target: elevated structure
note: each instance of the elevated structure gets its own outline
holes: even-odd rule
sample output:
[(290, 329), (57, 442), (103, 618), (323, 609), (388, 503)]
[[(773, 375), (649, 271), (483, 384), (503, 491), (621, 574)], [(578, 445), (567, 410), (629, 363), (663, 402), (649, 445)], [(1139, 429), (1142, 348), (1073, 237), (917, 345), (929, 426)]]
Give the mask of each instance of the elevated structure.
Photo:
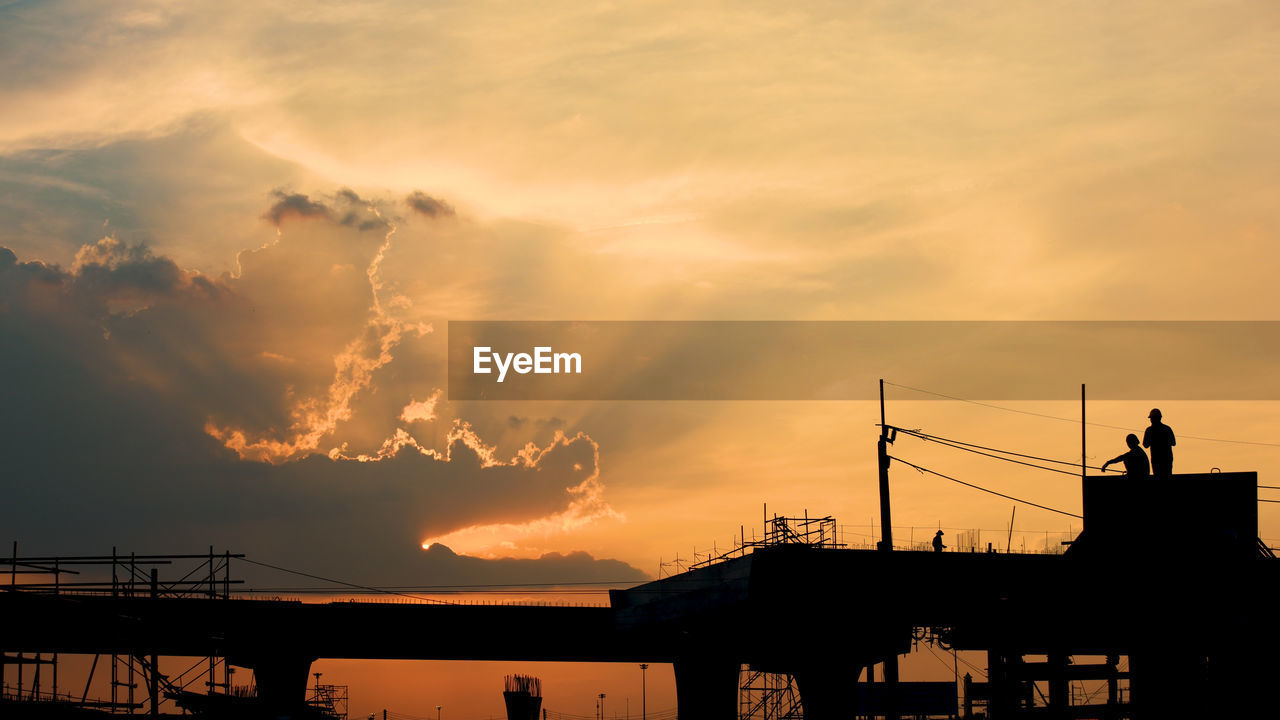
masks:
[[(794, 676), (809, 720), (849, 716), (854, 711), (849, 678), (908, 650), (914, 628), (926, 628), (957, 650), (987, 652), (990, 679), (974, 693), (983, 696), (988, 717), (999, 719), (1035, 714), (1063, 717), (1088, 710), (1070, 706), (1069, 680), (1088, 678), (1130, 684), (1132, 704), (1121, 708), (1119, 692), (1110, 691), (1111, 704), (1096, 711), (1142, 718), (1225, 716), (1254, 704), (1275, 707), (1262, 679), (1279, 668), (1275, 657), (1258, 651), (1255, 612), (1277, 596), (1280, 564), (1258, 552), (1255, 472), (1178, 476), (1162, 481), (1090, 476), (1083, 481), (1085, 530), (1065, 555), (906, 552), (830, 549), (795, 543), (765, 547), (675, 576), (610, 594), (617, 627), (680, 638), (676, 675), (681, 715), (726, 720), (735, 716), (734, 678), (738, 665)], [(1049, 690), (1043, 708), (1027, 698), (1032, 680), (1044, 680)], [(1153, 534), (1156, 527), (1176, 527), (1182, 542), (1172, 547)], [(1103, 656), (1104, 663), (1074, 664), (1078, 656)], [(1120, 671), (1121, 656), (1129, 662), (1130, 672)]]
[[(1270, 605), (1280, 589), (1280, 564), (1257, 553), (1254, 473), (1221, 473), (1129, 487), (1116, 477), (1085, 478), (1085, 530), (1066, 555), (855, 550), (791, 542), (761, 545), (680, 574), (610, 593), (610, 608), (322, 603), (139, 595), (91, 596), (41, 590), (0, 590), (0, 645), (8, 656), (73, 652), (225, 657), (230, 664), (254, 668), (258, 694), (273, 715), (303, 715), (308, 666), (317, 658), (673, 662), (681, 717), (700, 720), (730, 720), (737, 717), (741, 667), (792, 677), (807, 720), (865, 715), (879, 690), (861, 691), (850, 685), (865, 669), (907, 652), (920, 627), (957, 650), (986, 652), (989, 679), (969, 684), (972, 695), (990, 718), (1126, 715), (1135, 718), (1230, 717), (1252, 707), (1276, 707), (1267, 682), (1280, 668), (1277, 654), (1261, 651), (1257, 610)], [(1121, 707), (1119, 693), (1097, 708), (1072, 707), (1068, 682), (1083, 677), (1130, 683), (1132, 704)], [(1185, 544), (1172, 547), (1149, 535), (1139, 515), (1158, 496), (1164, 524), (1177, 523)], [(1027, 691), (1031, 680), (1047, 681), (1046, 703), (1033, 708)], [(887, 714), (909, 707), (895, 700), (891, 683)], [(1107, 658), (1103, 663), (1073, 663), (1082, 655)], [(342, 628), (342, 632), (317, 634), (316, 627)], [(1119, 669), (1121, 656), (1129, 661), (1129, 676)]]

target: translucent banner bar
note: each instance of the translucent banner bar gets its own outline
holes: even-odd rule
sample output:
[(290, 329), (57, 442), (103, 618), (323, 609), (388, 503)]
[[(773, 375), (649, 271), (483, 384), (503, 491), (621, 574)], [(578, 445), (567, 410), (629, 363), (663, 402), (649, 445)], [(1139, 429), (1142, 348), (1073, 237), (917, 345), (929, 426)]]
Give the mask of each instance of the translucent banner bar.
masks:
[(1087, 383), (1090, 400), (1280, 400), (1280, 321), (1069, 322), (989, 321), (695, 322), (453, 321), (448, 323), (450, 400), (867, 400), (877, 397), (877, 378), (972, 399), (1005, 400), (1054, 400), (1079, 398), (1080, 383)]

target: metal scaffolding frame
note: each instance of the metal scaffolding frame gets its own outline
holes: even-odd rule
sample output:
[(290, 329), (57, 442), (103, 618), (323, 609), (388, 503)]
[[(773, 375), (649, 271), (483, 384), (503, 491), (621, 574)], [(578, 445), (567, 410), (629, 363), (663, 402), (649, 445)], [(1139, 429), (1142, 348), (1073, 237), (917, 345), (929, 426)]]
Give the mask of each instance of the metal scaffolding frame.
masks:
[(799, 690), (792, 674), (769, 673), (744, 667), (740, 674), (739, 709), (738, 720), (803, 720), (804, 715)]
[(804, 516), (790, 517), (775, 515), (765, 518), (762, 537), (757, 538), (754, 527), (751, 540), (745, 539), (745, 527), (740, 528), (741, 534), (735, 538), (735, 545), (732, 549), (721, 552), (713, 544), (713, 550), (707, 554), (694, 553), (695, 562), (686, 568), (692, 570), (748, 555), (757, 548), (785, 545), (801, 545), (817, 548), (842, 548), (847, 546), (838, 540), (838, 524), (833, 516), (809, 517), (806, 509)]
[[(8, 566), (9, 581), (4, 591), (49, 594), (84, 594), (128, 598), (144, 597), (229, 599), (232, 586), (244, 583), (231, 577), (231, 561), (245, 556), (228, 552), (215, 553), (211, 545), (207, 554), (122, 555), (113, 547), (111, 555), (19, 557), (16, 540), (10, 558), (0, 558), (0, 567)], [(32, 658), (19, 651), (12, 655), (0, 653), (0, 669), (12, 664), (18, 667), (15, 686), (5, 682), (0, 697), (7, 701), (56, 704), (99, 709), (114, 714), (160, 714), (160, 705), (185, 692), (186, 687), (202, 680), (208, 694), (231, 695), (231, 669), (225, 658), (217, 654), (201, 660), (178, 676), (170, 677), (161, 673), (157, 655), (110, 654), (110, 699), (89, 699), (89, 693), (102, 656), (95, 655), (81, 693), (59, 691), (58, 654), (46, 659), (41, 653)], [(48, 692), (42, 690), (40, 668), (50, 667), (52, 686)], [(25, 682), (23, 668), (31, 664), (37, 668), (29, 688)], [(175, 568), (165, 578), (160, 575), (161, 569)], [(187, 677), (196, 667), (204, 667), (198, 675)], [(137, 696), (142, 687), (144, 701)]]

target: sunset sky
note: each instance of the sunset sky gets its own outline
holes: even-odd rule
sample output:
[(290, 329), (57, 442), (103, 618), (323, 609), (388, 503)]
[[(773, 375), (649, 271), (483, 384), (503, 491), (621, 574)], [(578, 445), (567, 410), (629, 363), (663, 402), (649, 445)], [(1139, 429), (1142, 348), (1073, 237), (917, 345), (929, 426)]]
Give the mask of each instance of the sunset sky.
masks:
[[(271, 563), (364, 584), (477, 584), (520, 564), (522, 582), (643, 581), (673, 559), (731, 544), (742, 526), (759, 528), (761, 512), (837, 516), (851, 543), (872, 542), (878, 409), (872, 402), (449, 402), (445, 368), (448, 320), (1280, 320), (1280, 73), (1280, 8), (1271, 2), (928, 2), (802, 3), (103, 2), (0, 2), (0, 529), (27, 554), (203, 551), (209, 544)], [(1280, 480), (1280, 423), (1276, 403), (1153, 399), (1091, 403), (1090, 463), (1119, 455), (1155, 405), (1178, 434), (1176, 471), (1257, 470), (1264, 485)], [(1067, 422), (889, 388), (889, 422), (946, 436), (1066, 460), (1079, 459), (1078, 402), (994, 402)], [(893, 473), (895, 523), (913, 538), (980, 528), (1002, 544), (1013, 504), (896, 465)], [(1079, 482), (900, 438), (895, 455), (1054, 508), (1079, 512)], [(427, 716), (443, 701), (463, 720), (499, 713), (501, 675), (522, 669), (431, 664), (432, 692), (403, 693), (402, 712)], [(638, 699), (638, 670), (578, 666), (544, 672), (549, 708), (590, 715), (593, 690)], [(386, 677), (411, 678), (415, 671), (346, 664), (325, 676), (367, 693), (351, 710), (372, 712)], [(1014, 544), (1079, 529), (1080, 521), (1022, 505)], [(1262, 504), (1260, 534), (1280, 543), (1280, 504)], [(1065, 399), (1090, 377), (1059, 377)], [(433, 541), (475, 561), (424, 552)], [(296, 578), (253, 576), (259, 583), (296, 584)]]

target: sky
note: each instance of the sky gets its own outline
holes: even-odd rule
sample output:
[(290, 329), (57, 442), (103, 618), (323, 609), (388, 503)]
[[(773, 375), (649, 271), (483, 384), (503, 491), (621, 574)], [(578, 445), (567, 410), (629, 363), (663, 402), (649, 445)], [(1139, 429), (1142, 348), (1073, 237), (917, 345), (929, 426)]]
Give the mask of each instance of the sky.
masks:
[[(229, 550), (284, 567), (371, 585), (479, 584), (517, 572), (521, 582), (639, 581), (760, 525), (761, 513), (834, 515), (851, 543), (868, 542), (877, 507), (874, 452), (878, 408), (871, 402), (450, 402), (445, 367), (449, 320), (1278, 320), (1280, 129), (1280, 9), (1268, 2), (777, 3), (69, 2), (0, 2), (0, 458), (0, 528), (28, 554)], [(1152, 399), (1090, 403), (1090, 462), (1118, 455), (1155, 405), (1178, 434), (1178, 471), (1257, 470), (1264, 482), (1280, 470), (1275, 402)], [(1064, 422), (889, 387), (889, 422), (969, 441), (1072, 461), (1080, 454), (1076, 402), (994, 403)], [(944, 527), (1007, 533), (1011, 503), (896, 466), (893, 484), (896, 539)], [(1079, 512), (1079, 484), (902, 438), (895, 455), (1053, 507)], [(459, 720), (487, 717), (495, 703), (474, 698), (508, 671), (432, 666)], [(1023, 544), (1078, 529), (1075, 519), (1023, 505), (1014, 522)], [(548, 705), (589, 714), (592, 694), (559, 692), (547, 682)], [(625, 682), (614, 670), (575, 665), (566, 684)], [(1261, 505), (1262, 536), (1280, 539), (1280, 511)], [(427, 716), (438, 699), (406, 696), (403, 712)], [(1090, 378), (1060, 377), (1064, 399)]]

